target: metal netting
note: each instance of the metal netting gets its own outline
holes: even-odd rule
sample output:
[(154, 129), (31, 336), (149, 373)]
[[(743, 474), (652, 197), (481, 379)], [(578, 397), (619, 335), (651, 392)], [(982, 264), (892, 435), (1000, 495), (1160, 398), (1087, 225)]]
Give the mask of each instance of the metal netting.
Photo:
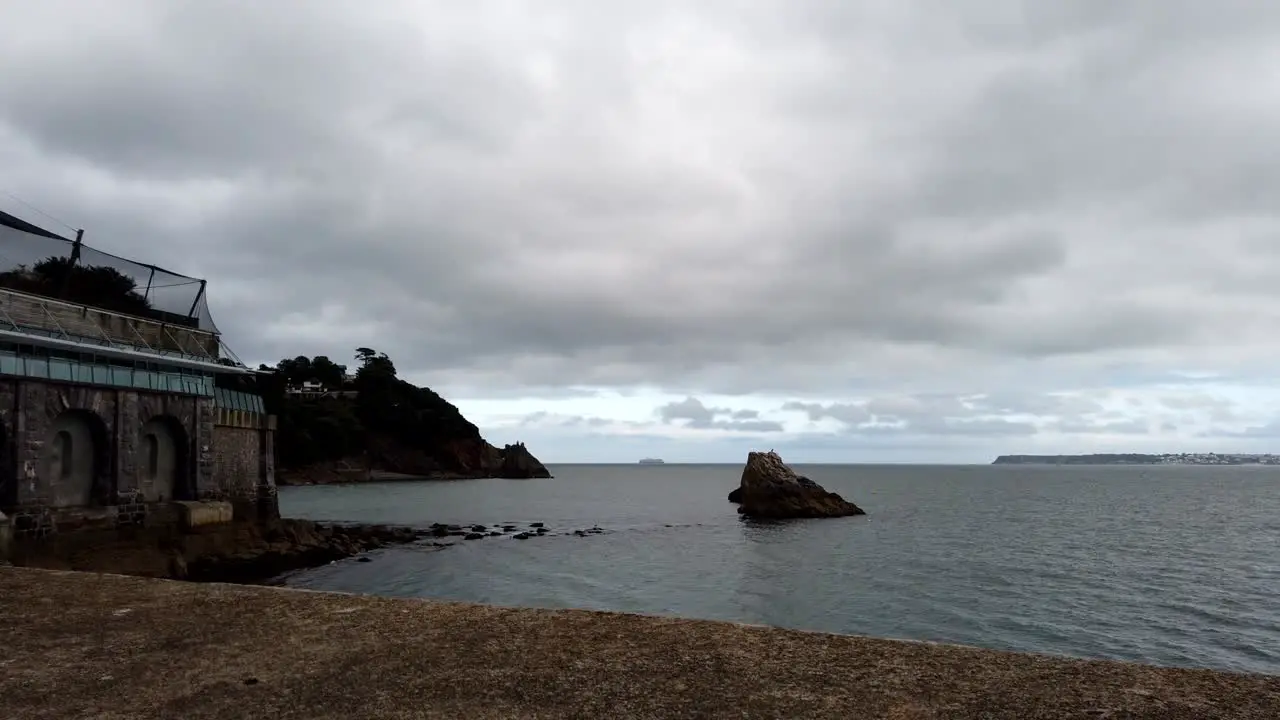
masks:
[(0, 211), (0, 287), (53, 298), (217, 333), (206, 302), (204, 281), (150, 265), (133, 261), (100, 251)]

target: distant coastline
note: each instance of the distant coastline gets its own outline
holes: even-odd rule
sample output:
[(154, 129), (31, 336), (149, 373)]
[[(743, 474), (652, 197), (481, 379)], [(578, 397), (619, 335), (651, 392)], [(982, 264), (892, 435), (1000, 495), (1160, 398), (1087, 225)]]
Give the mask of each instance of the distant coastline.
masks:
[(1066, 455), (1000, 455), (991, 464), (1090, 465), (1280, 465), (1280, 454), (1200, 453), (1177, 453), (1155, 454), (1131, 453), (1105, 453), (1100, 454)]

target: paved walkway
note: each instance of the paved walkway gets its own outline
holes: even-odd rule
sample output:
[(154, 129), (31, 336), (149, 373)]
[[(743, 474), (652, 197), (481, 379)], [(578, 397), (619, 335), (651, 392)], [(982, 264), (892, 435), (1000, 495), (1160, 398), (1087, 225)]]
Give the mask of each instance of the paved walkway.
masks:
[(797, 632), (730, 624), (575, 611), (510, 609), (255, 587), (195, 584), (117, 576), (0, 567), (0, 718), (375, 718), (522, 718), (1018, 718), (1280, 719), (1280, 678), (1071, 660), (955, 647)]

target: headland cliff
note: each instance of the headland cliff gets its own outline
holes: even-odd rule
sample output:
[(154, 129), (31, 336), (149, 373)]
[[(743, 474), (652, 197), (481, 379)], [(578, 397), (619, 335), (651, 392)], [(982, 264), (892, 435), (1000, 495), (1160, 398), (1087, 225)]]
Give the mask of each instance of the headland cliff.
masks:
[(355, 373), (323, 356), (284, 359), (274, 367), (261, 366), (257, 383), (269, 413), (277, 415), (276, 452), (278, 485), (320, 484), (408, 478), (459, 479), (489, 477), (522, 478), (550, 477), (548, 470), (521, 442), (497, 448), (484, 439), (476, 425), (466, 419), (457, 407), (429, 388), (417, 386), (398, 377), (390, 357), (362, 347), (355, 353), (359, 366)]

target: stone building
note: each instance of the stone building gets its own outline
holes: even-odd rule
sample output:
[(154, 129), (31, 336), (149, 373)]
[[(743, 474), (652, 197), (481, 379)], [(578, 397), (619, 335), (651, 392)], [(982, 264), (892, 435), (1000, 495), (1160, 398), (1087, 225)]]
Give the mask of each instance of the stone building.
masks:
[[(277, 517), (273, 448), (274, 417), (265, 414), (262, 398), (252, 392), (254, 373), (227, 351), (206, 307), (203, 281), (96, 252), (77, 239), (67, 239), (0, 211), (0, 353), (0, 544), (75, 530), (175, 522), (193, 516), (247, 519)], [(112, 284), (127, 276), (134, 287), (123, 302), (99, 291), (104, 277)], [(104, 305), (127, 306), (132, 313)]]

